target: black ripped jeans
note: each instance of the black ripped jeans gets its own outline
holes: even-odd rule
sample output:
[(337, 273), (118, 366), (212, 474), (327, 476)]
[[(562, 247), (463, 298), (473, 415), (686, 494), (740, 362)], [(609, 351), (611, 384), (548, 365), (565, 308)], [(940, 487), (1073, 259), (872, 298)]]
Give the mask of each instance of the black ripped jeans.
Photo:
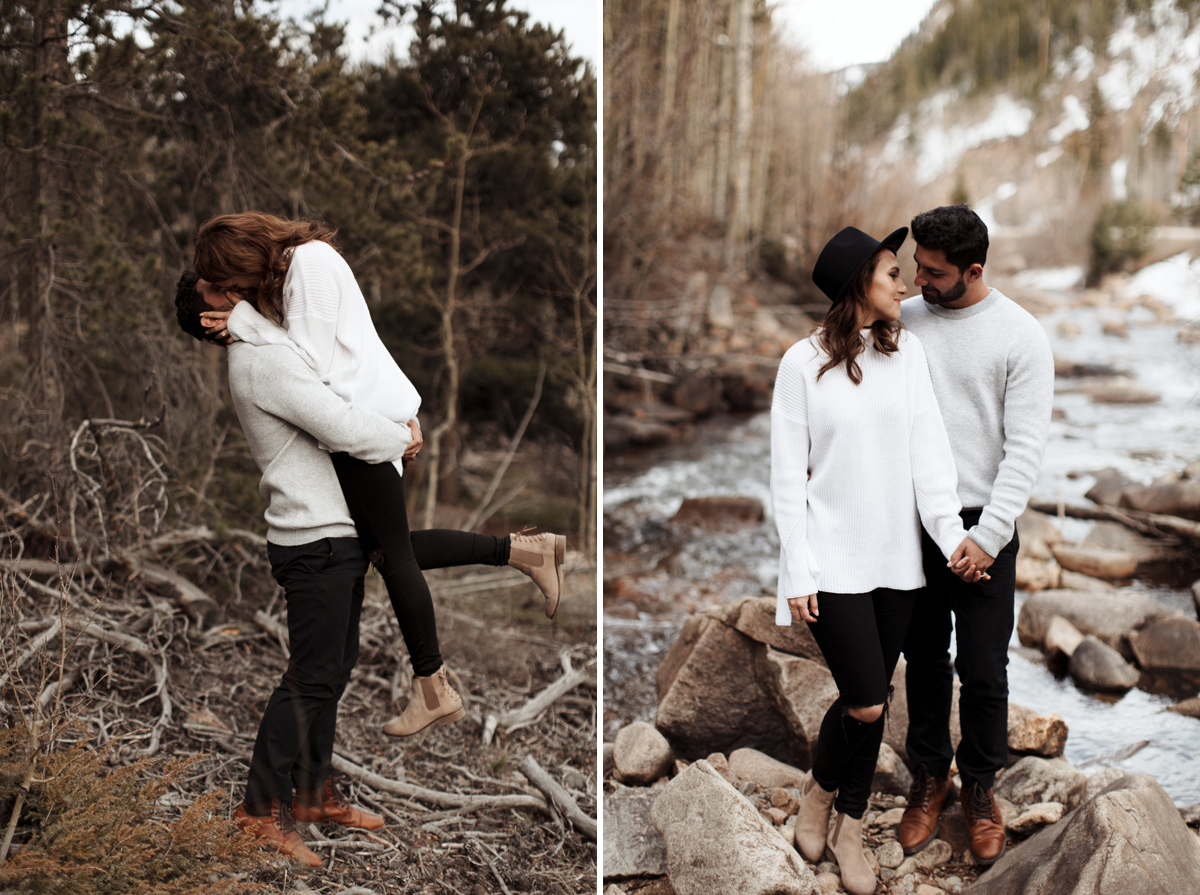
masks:
[[(835, 810), (860, 820), (867, 807), (886, 720), (886, 707), (890, 694), (890, 683), (904, 642), (917, 591), (903, 591), (881, 588), (865, 594), (818, 593), (819, 622), (808, 624), (839, 689), (839, 695), (828, 710), (821, 725), (812, 770), (813, 777), (825, 791), (837, 791)], [(849, 709), (885, 705), (885, 713), (875, 722), (862, 722), (848, 714)]]
[(451, 530), (409, 531), (403, 477), (391, 463), (370, 464), (343, 453), (333, 453), (331, 459), (365, 552), (373, 557), (377, 569), (383, 579), (416, 675), (426, 677), (433, 674), (442, 664), (432, 597), (421, 570), (476, 564), (502, 566), (508, 563), (511, 539)]

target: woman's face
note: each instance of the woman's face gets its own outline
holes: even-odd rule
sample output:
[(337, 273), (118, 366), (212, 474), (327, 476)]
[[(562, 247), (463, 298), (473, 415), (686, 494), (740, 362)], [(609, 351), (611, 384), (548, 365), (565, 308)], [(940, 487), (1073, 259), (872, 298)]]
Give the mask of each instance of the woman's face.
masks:
[(869, 326), (879, 320), (891, 321), (900, 320), (900, 303), (907, 293), (907, 289), (901, 278), (897, 259), (894, 252), (886, 250), (879, 255), (873, 276), (868, 285), (867, 294), (867, 305), (861, 326)]

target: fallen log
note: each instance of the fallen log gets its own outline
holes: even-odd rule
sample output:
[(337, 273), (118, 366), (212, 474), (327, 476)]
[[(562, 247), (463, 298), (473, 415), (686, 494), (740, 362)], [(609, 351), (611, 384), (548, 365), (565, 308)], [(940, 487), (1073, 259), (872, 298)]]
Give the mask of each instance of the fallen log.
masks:
[(1060, 513), (1073, 518), (1116, 521), (1140, 533), (1155, 537), (1164, 537), (1168, 533), (1200, 542), (1200, 522), (1173, 516), (1123, 508), (1115, 508), (1101, 505), (1082, 507), (1043, 502), (1031, 502), (1028, 508), (1053, 516)]
[(578, 805), (566, 789), (557, 783), (537, 762), (532, 756), (526, 756), (521, 763), (521, 770), (529, 780), (551, 800), (581, 833), (593, 841), (597, 840), (597, 821), (585, 813)]

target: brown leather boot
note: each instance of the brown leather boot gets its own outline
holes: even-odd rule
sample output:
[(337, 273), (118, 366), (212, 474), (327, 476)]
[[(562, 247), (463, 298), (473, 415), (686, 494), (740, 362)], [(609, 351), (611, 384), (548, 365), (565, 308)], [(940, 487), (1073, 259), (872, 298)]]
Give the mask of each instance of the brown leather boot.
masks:
[(315, 789), (298, 788), (295, 793), (292, 815), (296, 821), (313, 823), (332, 822), (343, 826), (358, 828), (371, 831), (382, 828), (385, 822), (381, 816), (370, 813), (349, 804), (336, 787), (331, 777), (327, 778), (322, 787)]
[(836, 792), (826, 792), (810, 774), (800, 792), (801, 802), (794, 830), (794, 840), (796, 848), (805, 859), (814, 864), (821, 860), (825, 850), (831, 810)]
[(965, 787), (962, 793), (961, 802), (965, 815), (971, 852), (977, 862), (986, 865), (992, 864), (1002, 856), (1006, 847), (1005, 830), (992, 788), (985, 789), (977, 783)]
[(918, 851), (934, 838), (938, 829), (940, 815), (947, 804), (955, 797), (955, 787), (949, 776), (942, 778), (934, 778), (923, 765), (917, 767), (909, 796), (909, 804), (903, 814), (899, 828), (898, 839), (905, 854), (912, 854)]
[(565, 557), (566, 537), (547, 533), (532, 535), (512, 533), (509, 565), (528, 575), (544, 594), (546, 617), (553, 618), (558, 608), (562, 593), (563, 581), (562, 565)]
[(308, 848), (297, 832), (290, 805), (278, 799), (272, 799), (270, 812), (267, 816), (252, 815), (248, 813), (244, 801), (235, 811), (235, 824), (239, 827), (293, 860), (311, 867), (318, 867), (322, 865), (322, 859)]
[(842, 886), (849, 895), (874, 895), (877, 885), (877, 879), (863, 852), (861, 819), (852, 818), (836, 811), (832, 827), (828, 833), (827, 846), (839, 867)]
[(452, 688), (447, 680), (445, 667), (441, 666), (433, 675), (426, 677), (414, 676), (409, 702), (403, 712), (384, 726), (383, 732), (389, 736), (404, 737), (411, 736), (433, 725), (441, 726), (459, 720), (465, 716), (460, 695)]

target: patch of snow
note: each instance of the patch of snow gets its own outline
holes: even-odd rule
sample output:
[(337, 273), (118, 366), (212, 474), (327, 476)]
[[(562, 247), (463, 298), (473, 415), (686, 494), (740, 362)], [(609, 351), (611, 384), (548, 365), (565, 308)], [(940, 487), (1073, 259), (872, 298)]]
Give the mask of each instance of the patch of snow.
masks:
[(918, 140), (919, 144), (916, 171), (918, 182), (927, 183), (952, 170), (962, 156), (968, 151), (991, 141), (1022, 136), (1027, 133), (1034, 117), (1032, 109), (1004, 93), (994, 99), (992, 110), (986, 119), (970, 125), (940, 125), (947, 106), (953, 98), (950, 91), (944, 91), (922, 103), (919, 112)]
[(1110, 170), (1111, 182), (1111, 192), (1113, 200), (1120, 202), (1128, 199), (1127, 183), (1128, 163), (1128, 159), (1119, 159), (1113, 163)]
[(1053, 144), (1059, 143), (1069, 134), (1089, 128), (1090, 120), (1087, 112), (1078, 98), (1072, 93), (1063, 98), (1062, 102), (1064, 114), (1063, 120), (1048, 132), (1048, 140)]
[(1019, 272), (1013, 278), (1015, 284), (1022, 287), (1050, 291), (1068, 291), (1080, 285), (1084, 276), (1084, 268), (1080, 266), (1066, 266), (1068, 267), (1032, 269)]
[(1037, 155), (1035, 159), (1036, 166), (1040, 168), (1046, 167), (1059, 159), (1063, 153), (1061, 146), (1055, 146), (1048, 150)]
[(1123, 287), (1125, 297), (1134, 298), (1147, 294), (1171, 306), (1179, 318), (1189, 320), (1200, 320), (1200, 257), (1192, 258), (1186, 251), (1164, 261), (1149, 265), (1136, 273)]

